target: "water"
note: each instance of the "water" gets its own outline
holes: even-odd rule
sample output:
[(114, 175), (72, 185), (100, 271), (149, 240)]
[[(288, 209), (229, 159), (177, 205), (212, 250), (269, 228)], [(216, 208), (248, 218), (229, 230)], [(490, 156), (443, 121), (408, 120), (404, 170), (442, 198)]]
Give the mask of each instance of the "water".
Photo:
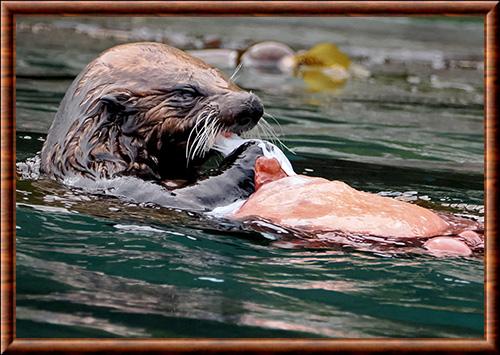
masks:
[[(17, 337), (483, 337), (484, 328), (484, 269), (482, 257), (460, 258), (402, 255), (393, 256), (341, 248), (279, 247), (264, 235), (241, 230), (232, 225), (191, 215), (89, 196), (45, 180), (17, 180), (17, 242)], [(393, 196), (441, 210), (483, 219), (483, 186), (483, 22), (472, 19), (340, 18), (306, 19), (227, 18), (221, 19), (130, 18), (22, 18), (18, 19), (17, 44), (17, 161), (24, 161), (38, 153), (57, 106), (74, 76), (100, 51), (118, 43), (143, 40), (165, 40), (187, 50), (209, 46), (243, 48), (253, 42), (272, 39), (283, 41), (296, 49), (309, 48), (317, 42), (332, 41), (373, 74), (369, 79), (355, 79), (333, 92), (311, 92), (301, 79), (283, 75), (242, 70), (236, 79), (239, 85), (256, 93), (281, 126), (281, 138), (296, 155), (286, 152), (297, 173), (342, 180), (357, 188)]]

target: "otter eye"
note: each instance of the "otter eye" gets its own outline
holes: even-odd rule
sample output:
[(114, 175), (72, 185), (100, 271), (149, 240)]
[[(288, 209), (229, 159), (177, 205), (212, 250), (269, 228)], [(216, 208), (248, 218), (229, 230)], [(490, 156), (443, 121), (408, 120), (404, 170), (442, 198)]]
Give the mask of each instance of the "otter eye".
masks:
[(201, 95), (194, 87), (190, 86), (184, 86), (175, 89), (176, 96), (181, 99), (186, 101), (191, 100)]

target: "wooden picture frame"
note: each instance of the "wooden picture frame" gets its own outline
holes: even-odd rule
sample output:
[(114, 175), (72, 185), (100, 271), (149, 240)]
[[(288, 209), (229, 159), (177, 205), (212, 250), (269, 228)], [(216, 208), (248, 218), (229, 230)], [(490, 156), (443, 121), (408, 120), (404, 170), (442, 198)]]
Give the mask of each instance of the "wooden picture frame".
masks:
[[(299, 352), (320, 351), (407, 351), (414, 352), (427, 350), (452, 351), (475, 351), (498, 352), (497, 325), (497, 274), (498, 270), (497, 213), (498, 200), (497, 196), (498, 143), (496, 139), (498, 127), (496, 99), (498, 95), (498, 1), (323, 1), (319, 2), (301, 1), (163, 1), (129, 2), (125, 5), (117, 1), (3, 1), (1, 5), (1, 45), (2, 49), (1, 82), (1, 352), (11, 353), (94, 352), (183, 352), (205, 351), (215, 352), (260, 351), (271, 352), (295, 351)], [(15, 333), (15, 134), (15, 24), (17, 15), (50, 15), (73, 16), (84, 15), (153, 16), (228, 16), (246, 15), (263, 16), (364, 16), (468, 15), (483, 16), (485, 20), (485, 228), (486, 233), (485, 268), (485, 335), (483, 339), (324, 339), (320, 340), (290, 339), (104, 339), (16, 339)]]

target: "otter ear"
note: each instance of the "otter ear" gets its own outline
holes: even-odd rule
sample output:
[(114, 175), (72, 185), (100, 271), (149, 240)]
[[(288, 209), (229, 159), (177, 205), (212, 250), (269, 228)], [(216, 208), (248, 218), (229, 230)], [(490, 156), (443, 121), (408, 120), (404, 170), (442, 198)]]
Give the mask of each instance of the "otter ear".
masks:
[(130, 97), (129, 93), (120, 92), (118, 93), (112, 93), (102, 96), (100, 100), (110, 113), (124, 113), (129, 114), (133, 113), (137, 111), (133, 106), (133, 104), (129, 101)]

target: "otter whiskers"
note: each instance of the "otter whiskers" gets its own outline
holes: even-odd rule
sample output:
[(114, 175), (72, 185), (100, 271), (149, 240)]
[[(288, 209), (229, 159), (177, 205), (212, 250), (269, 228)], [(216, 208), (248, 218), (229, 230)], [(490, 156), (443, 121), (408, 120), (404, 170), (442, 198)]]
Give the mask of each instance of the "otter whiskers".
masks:
[[(274, 116), (268, 113), (264, 112), (264, 114), (261, 118), (258, 123), (254, 128), (256, 132), (252, 130), (251, 133), (246, 133), (242, 135), (245, 138), (254, 138), (263, 140), (267, 140), (274, 144), (279, 144), (279, 145), (293, 154), (296, 154), (287, 147), (279, 137), (281, 135), (282, 131), (280, 124)], [(276, 133), (274, 128), (266, 119), (266, 117), (272, 119), (276, 124), (279, 129), (280, 134)]]
[[(218, 135), (224, 131), (224, 126), (220, 121), (216, 110), (211, 109), (200, 112), (197, 117), (196, 121), (189, 134), (186, 144), (186, 164), (198, 157), (203, 157), (214, 145)], [(252, 139), (268, 140), (273, 143), (277, 144), (294, 154), (281, 140), (273, 127), (266, 119), (266, 117), (272, 119), (277, 125), (281, 131), (280, 123), (271, 115), (265, 112), (263, 116), (259, 121), (252, 133), (243, 132), (242, 137)]]
[(205, 119), (205, 123), (202, 130), (197, 138), (194, 143), (191, 158), (192, 160), (196, 155), (204, 156), (211, 148), (215, 139), (215, 136), (219, 133), (217, 124), (218, 122), (217, 118), (211, 118), (209, 119)]
[(242, 67), (243, 63), (241, 63), (243, 62), (239, 63), (237, 67), (235, 69), (233, 73), (230, 77), (229, 80), (233, 81), (233, 82), (237, 80), (237, 75)]
[[(204, 156), (212, 147), (218, 134), (222, 131), (222, 125), (217, 117), (218, 113), (214, 110), (209, 111), (202, 111), (198, 116), (195, 124), (191, 130), (186, 143), (186, 156), (187, 164), (197, 156)], [(194, 134), (194, 138), (192, 141), (191, 139)]]

